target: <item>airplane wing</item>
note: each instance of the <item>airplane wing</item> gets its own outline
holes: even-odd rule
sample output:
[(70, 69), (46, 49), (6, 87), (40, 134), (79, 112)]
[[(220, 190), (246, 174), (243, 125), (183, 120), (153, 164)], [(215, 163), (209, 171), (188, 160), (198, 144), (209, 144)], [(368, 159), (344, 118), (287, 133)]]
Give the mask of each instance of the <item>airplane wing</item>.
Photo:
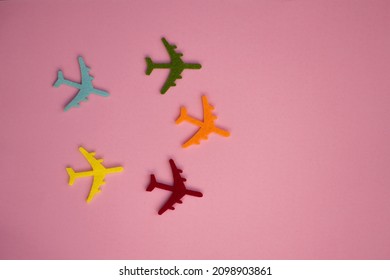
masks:
[(180, 79), (183, 77), (180, 74), (182, 73), (184, 69), (176, 68), (178, 67), (173, 66), (170, 70), (169, 76), (167, 78), (165, 83), (161, 89), (161, 94), (165, 94), (171, 86), (176, 86), (175, 80)]
[(162, 38), (162, 41), (171, 59), (171, 61), (173, 64), (179, 62), (183, 63), (182, 62), (181, 56), (184, 54), (176, 52), (175, 50), (177, 47), (176, 45), (172, 45), (168, 43), (168, 41), (164, 38)]
[(97, 95), (105, 97), (109, 96), (109, 93), (105, 91), (97, 89), (92, 87), (92, 81), (94, 78), (89, 74), (90, 68), (87, 66), (86, 65), (82, 57), (81, 56), (77, 59), (79, 59), (79, 65), (80, 67), (82, 84), (90, 85), (88, 87), (84, 95), (84, 97), (82, 101), (86, 100), (86, 97), (91, 93), (93, 93)]
[(86, 65), (83, 58), (80, 56), (79, 55), (78, 60), (81, 74), (81, 78), (83, 81), (85, 77), (86, 79), (86, 76), (90, 76), (89, 75), (90, 68), (86, 66)]
[(183, 62), (181, 58), (182, 54), (175, 51), (176, 47), (177, 46), (169, 44), (167, 40), (164, 38), (162, 38), (162, 41), (170, 57), (172, 66), (168, 77), (166, 81), (161, 90), (162, 94), (166, 93), (169, 88), (176, 85), (175, 81), (182, 78), (181, 74), (184, 70), (183, 66)]
[(105, 184), (104, 179), (105, 175), (101, 173), (97, 173), (99, 174), (94, 175), (93, 183), (90, 190), (87, 200), (87, 202), (90, 202), (96, 194), (100, 192), (101, 191), (100, 188), (101, 185)]
[(73, 107), (79, 107), (80, 105), (79, 103), (83, 101), (86, 101), (89, 94), (86, 90), (82, 89), (80, 90), (79, 90), (75, 97), (67, 104), (64, 110), (67, 111)]
[(214, 109), (214, 107), (208, 103), (207, 97), (203, 95), (202, 97), (203, 113), (203, 119), (204, 123), (208, 123), (215, 122), (213, 121), (217, 118), (216, 116), (212, 114), (212, 112)]
[(86, 150), (82, 147), (79, 148), (80, 151), (89, 163), (94, 171), (107, 169), (101, 164), (103, 161), (103, 159), (99, 159), (99, 160), (95, 158), (95, 153), (91, 153)]
[(158, 212), (159, 215), (161, 215), (169, 209), (173, 210), (174, 209), (173, 206), (177, 201), (176, 202), (176, 197), (173, 193), (166, 202), (161, 208)]
[(208, 139), (208, 136), (209, 132), (203, 127), (201, 127), (197, 132), (182, 145), (183, 148), (189, 147), (191, 145), (197, 144), (196, 145), (200, 144), (200, 141)]
[(174, 181), (173, 190), (180, 188), (180, 183), (181, 185), (183, 181), (185, 181), (187, 180), (180, 175), (183, 171), (182, 170), (177, 168), (173, 160), (171, 158), (169, 161), (172, 172), (172, 174)]

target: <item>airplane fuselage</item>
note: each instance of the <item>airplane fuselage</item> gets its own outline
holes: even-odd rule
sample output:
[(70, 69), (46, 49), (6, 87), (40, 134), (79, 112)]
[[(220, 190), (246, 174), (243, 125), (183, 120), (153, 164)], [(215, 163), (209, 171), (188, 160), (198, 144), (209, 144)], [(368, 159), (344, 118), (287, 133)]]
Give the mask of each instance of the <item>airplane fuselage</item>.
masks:
[(112, 168), (107, 168), (100, 170), (92, 170), (88, 171), (76, 172), (75, 173), (76, 178), (87, 177), (89, 177), (97, 175), (103, 175), (115, 173), (120, 172), (124, 169), (121, 167), (114, 167)]
[(200, 69), (201, 67), (201, 65), (196, 63), (187, 63), (179, 62), (177, 63), (154, 63), (152, 67), (155, 69), (173, 69), (177, 71), (182, 71), (185, 69)]

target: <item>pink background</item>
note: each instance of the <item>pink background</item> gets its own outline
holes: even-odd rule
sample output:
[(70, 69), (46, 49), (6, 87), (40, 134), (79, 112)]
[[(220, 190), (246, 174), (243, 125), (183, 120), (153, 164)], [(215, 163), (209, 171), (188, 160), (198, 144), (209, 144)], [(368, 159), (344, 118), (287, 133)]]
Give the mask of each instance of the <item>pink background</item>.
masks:
[[(390, 1), (346, 1), (279, 0), (247, 1), (68, 1), (1, 1), (0, 6), (0, 68), (1, 128), (0, 241), (0, 258), (5, 259), (390, 259), (390, 128), (390, 66)], [(201, 118), (201, 94), (205, 94), (216, 108), (217, 124), (231, 131), (230, 139), (213, 135), (199, 146), (182, 149), (180, 145), (196, 130), (191, 124), (174, 125), (180, 106), (186, 105), (190, 114)], [(183, 204), (161, 216), (156, 213), (170, 194), (157, 189), (151, 193), (144, 191), (153, 171), (162, 182), (172, 181), (168, 160), (171, 156), (183, 170), (189, 185), (205, 193), (202, 199), (186, 197)], [(168, 56), (161, 42), (163, 35), (184, 53), (184, 60), (199, 62), (204, 66), (200, 71), (185, 71), (181, 80), (163, 96), (158, 93), (168, 74), (165, 70), (154, 71), (150, 77), (145, 75), (145, 55), (157, 61), (167, 61)], [(80, 145), (104, 158), (106, 166), (124, 165), (124, 172), (106, 177), (107, 183), (90, 204), (85, 203), (91, 179), (78, 179), (70, 188), (65, 166), (84, 171), (90, 167), (77, 149)], [(82, 55), (95, 78), (93, 86), (110, 91), (110, 98), (93, 97), (79, 108), (63, 113), (63, 108), (76, 93), (75, 89), (65, 86), (53, 88), (57, 70), (62, 69), (66, 78), (76, 81), (80, 78), (77, 55)]]

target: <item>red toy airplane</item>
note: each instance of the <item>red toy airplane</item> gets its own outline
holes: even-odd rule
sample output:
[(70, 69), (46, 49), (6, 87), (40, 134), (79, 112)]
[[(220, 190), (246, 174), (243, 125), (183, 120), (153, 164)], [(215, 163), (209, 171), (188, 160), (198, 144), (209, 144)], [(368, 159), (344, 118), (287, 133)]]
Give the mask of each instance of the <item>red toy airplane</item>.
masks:
[(169, 161), (171, 168), (173, 176), (174, 182), (173, 186), (172, 186), (157, 182), (154, 174), (151, 174), (151, 180), (146, 190), (151, 191), (156, 187), (165, 190), (171, 191), (173, 193), (170, 197), (158, 212), (159, 216), (169, 209), (172, 210), (176, 209), (172, 206), (176, 203), (182, 203), (182, 199), (185, 195), (189, 195), (197, 197), (201, 197), (204, 195), (200, 192), (191, 190), (186, 188), (184, 182), (187, 180), (180, 175), (183, 171), (177, 168), (173, 160), (171, 158)]

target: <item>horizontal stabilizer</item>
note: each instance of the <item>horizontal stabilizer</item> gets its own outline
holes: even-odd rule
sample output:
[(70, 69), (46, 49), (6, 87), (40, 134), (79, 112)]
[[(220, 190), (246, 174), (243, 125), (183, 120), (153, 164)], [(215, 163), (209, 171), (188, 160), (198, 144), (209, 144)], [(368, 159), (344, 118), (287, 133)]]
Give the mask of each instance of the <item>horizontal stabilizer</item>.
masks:
[(56, 83), (55, 81), (54, 87), (58, 87), (64, 83), (64, 78), (63, 73), (60, 69), (58, 72), (58, 75)]
[(180, 111), (180, 115), (176, 121), (176, 124), (178, 124), (184, 121), (188, 118), (187, 111), (188, 110), (184, 107), (181, 107)]
[(146, 75), (150, 75), (154, 68), (154, 64), (150, 57), (146, 57), (145, 60), (146, 58), (147, 67), (146, 71)]
[(157, 182), (154, 174), (151, 174), (151, 177), (150, 182), (146, 190), (150, 192), (151, 191), (157, 186)]
[(69, 183), (68, 183), (70, 186), (74, 184), (76, 178), (76, 174), (74, 170), (71, 168), (66, 168), (66, 170), (69, 176)]

